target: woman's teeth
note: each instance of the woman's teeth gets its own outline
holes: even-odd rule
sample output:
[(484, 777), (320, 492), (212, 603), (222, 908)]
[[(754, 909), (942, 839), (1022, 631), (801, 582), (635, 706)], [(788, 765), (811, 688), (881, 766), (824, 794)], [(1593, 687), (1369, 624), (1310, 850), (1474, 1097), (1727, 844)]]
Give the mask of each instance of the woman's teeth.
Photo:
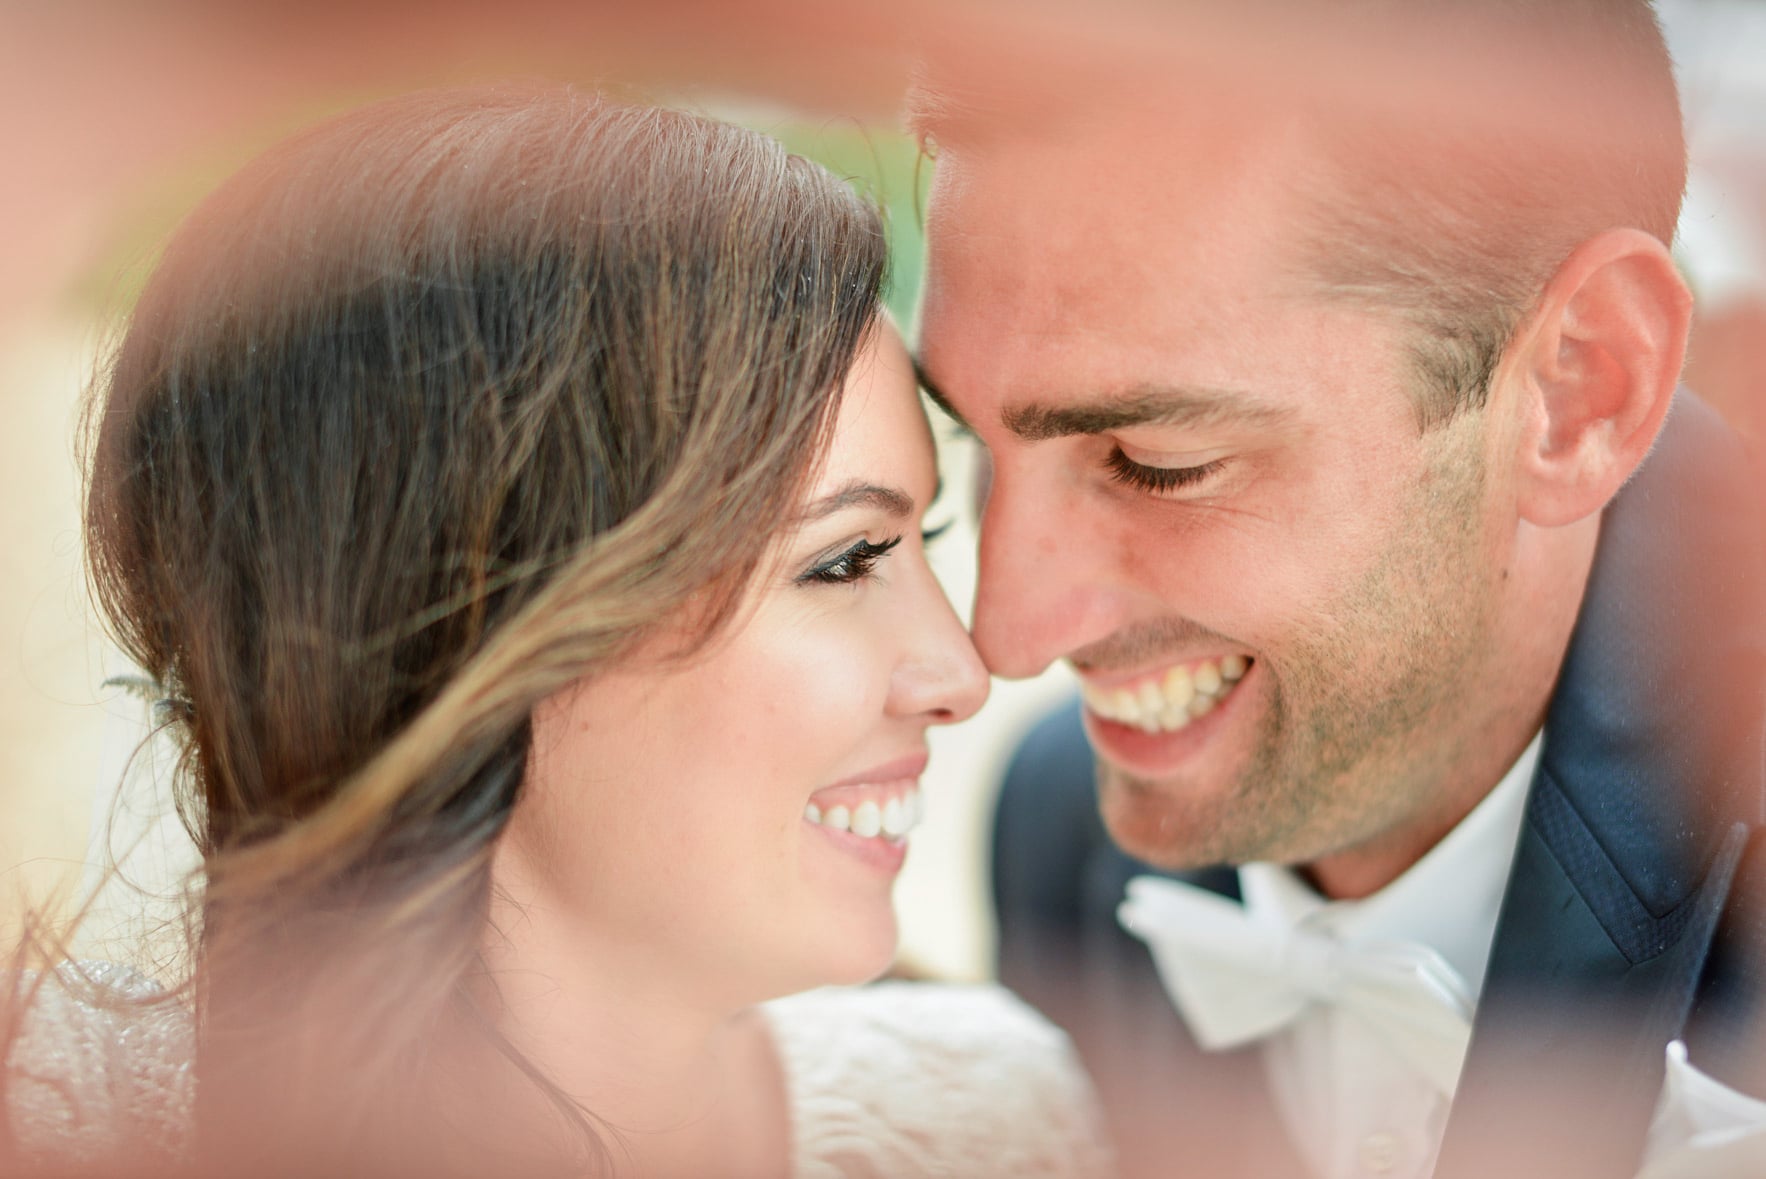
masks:
[(1143, 682), (1133, 688), (1104, 688), (1082, 683), (1082, 693), (1086, 706), (1098, 716), (1150, 733), (1175, 731), (1213, 710), (1233, 689), (1249, 670), (1249, 661), (1241, 655), (1229, 655), (1221, 658), (1173, 668), (1160, 678)]
[(839, 803), (824, 809), (813, 802), (806, 805), (804, 816), (811, 823), (868, 838), (900, 839), (905, 836), (919, 823), (922, 813), (919, 789), (910, 789), (901, 794), (891, 796), (881, 802), (870, 798), (852, 807)]

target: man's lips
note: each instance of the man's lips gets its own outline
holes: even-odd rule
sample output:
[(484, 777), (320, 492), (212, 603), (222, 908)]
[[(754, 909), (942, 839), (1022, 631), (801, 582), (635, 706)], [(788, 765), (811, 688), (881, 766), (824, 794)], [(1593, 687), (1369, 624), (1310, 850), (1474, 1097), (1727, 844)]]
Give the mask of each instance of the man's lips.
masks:
[(1114, 724), (1148, 733), (1168, 733), (1182, 730), (1222, 704), (1249, 672), (1251, 661), (1242, 655), (1233, 654), (1176, 664), (1114, 684), (1104, 684), (1093, 678), (1082, 677), (1082, 694), (1088, 712)]
[[(1149, 692), (1150, 676), (1125, 687), (1102, 689), (1091, 683), (1084, 687), (1084, 724), (1095, 749), (1106, 762), (1137, 777), (1160, 778), (1178, 770), (1213, 739), (1234, 713), (1242, 685), (1255, 677), (1255, 664), (1247, 660), (1229, 666), (1233, 679), (1220, 674), (1219, 661), (1206, 660), (1163, 671)], [(1190, 682), (1185, 686), (1177, 672), (1187, 673)]]

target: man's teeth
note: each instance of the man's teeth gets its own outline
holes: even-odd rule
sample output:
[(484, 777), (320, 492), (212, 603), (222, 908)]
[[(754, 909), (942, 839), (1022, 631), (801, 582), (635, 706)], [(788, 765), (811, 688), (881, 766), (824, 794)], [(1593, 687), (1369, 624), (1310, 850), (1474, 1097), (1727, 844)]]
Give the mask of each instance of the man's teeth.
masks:
[(920, 795), (918, 789), (911, 789), (902, 794), (892, 796), (882, 803), (868, 799), (851, 808), (845, 805), (834, 805), (824, 810), (813, 802), (806, 805), (804, 816), (808, 821), (839, 831), (847, 831), (865, 838), (899, 839), (905, 836), (919, 823), (922, 813)]
[(1236, 654), (1194, 665), (1174, 667), (1161, 679), (1145, 681), (1133, 689), (1097, 687), (1087, 684), (1081, 686), (1085, 705), (1097, 715), (1148, 732), (1175, 731), (1213, 710), (1247, 673), (1250, 661)]

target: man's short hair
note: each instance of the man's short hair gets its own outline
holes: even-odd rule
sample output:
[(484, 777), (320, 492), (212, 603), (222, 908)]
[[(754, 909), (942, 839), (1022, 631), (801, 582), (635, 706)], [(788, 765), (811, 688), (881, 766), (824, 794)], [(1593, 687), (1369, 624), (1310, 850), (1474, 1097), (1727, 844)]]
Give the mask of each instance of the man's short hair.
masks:
[[(1671, 61), (1650, 0), (1460, 0), (1449, 9), (1489, 9), (1521, 52), (1512, 60), (1485, 61), (1492, 75), (1469, 99), (1514, 103), (1482, 120), (1474, 110), (1434, 128), (1422, 121), (1406, 128), (1402, 112), (1389, 112), (1393, 122), (1327, 124), (1319, 174), (1305, 179), (1318, 204), (1308, 235), (1308, 271), (1324, 292), (1394, 310), (1419, 328), (1411, 343), (1419, 419), (1425, 428), (1482, 405), (1506, 345), (1558, 268), (1581, 242), (1606, 229), (1631, 226), (1672, 244), (1686, 179), (1686, 151)], [(1565, 63), (1562, 75), (1542, 83), (1523, 74), (1552, 59)]]

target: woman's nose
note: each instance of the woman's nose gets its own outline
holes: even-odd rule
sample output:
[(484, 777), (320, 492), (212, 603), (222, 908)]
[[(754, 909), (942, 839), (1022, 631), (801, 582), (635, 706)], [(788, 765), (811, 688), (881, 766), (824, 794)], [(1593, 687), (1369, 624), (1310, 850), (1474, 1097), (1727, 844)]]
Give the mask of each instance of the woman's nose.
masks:
[(903, 658), (897, 666), (892, 686), (895, 708), (899, 715), (924, 716), (932, 724), (956, 723), (973, 715), (986, 702), (991, 681), (970, 637), (929, 568), (923, 574), (927, 590), (913, 607), (914, 619)]

